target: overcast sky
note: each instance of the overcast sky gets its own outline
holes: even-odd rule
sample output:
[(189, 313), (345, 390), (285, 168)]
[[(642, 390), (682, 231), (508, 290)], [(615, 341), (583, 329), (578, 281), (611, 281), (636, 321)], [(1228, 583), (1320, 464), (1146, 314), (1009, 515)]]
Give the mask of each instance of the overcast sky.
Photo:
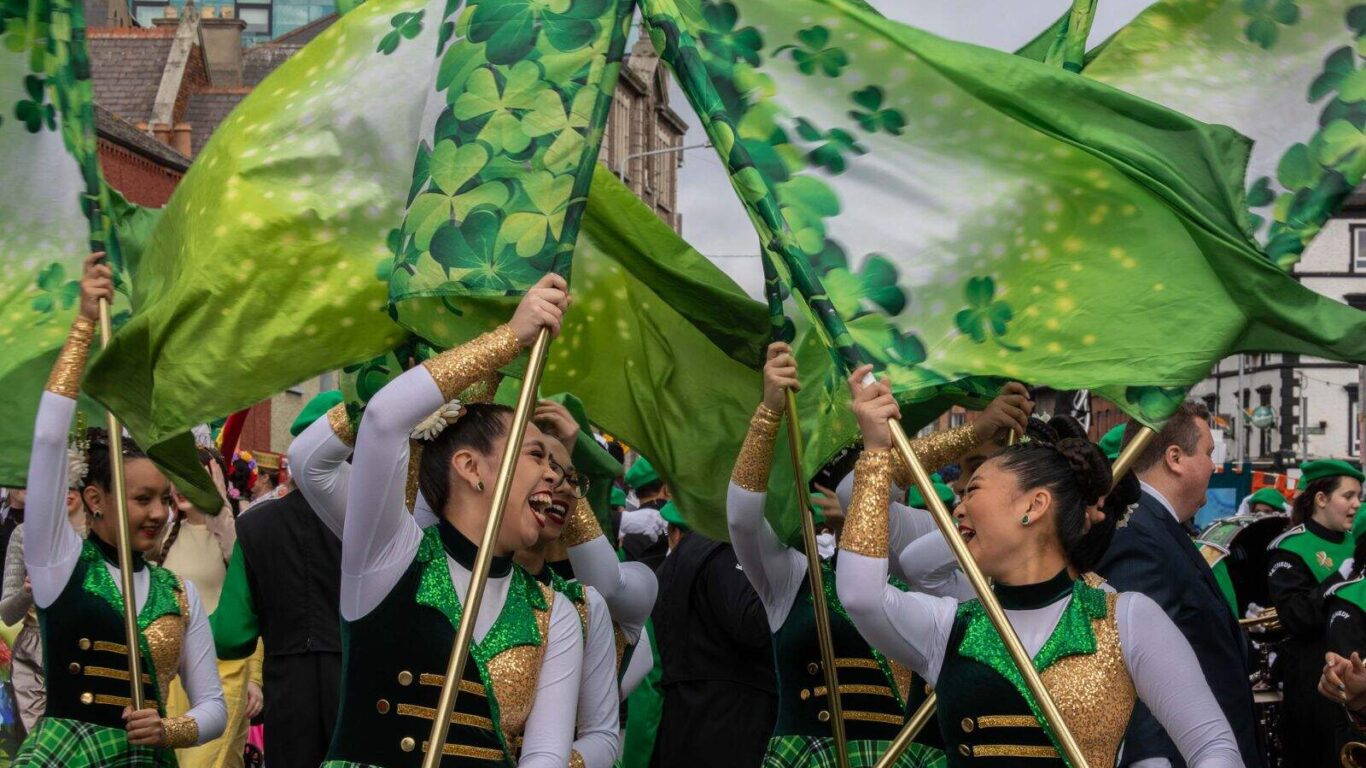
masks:
[[(713, 149), (705, 148), (687, 151), (679, 179), (679, 207), (683, 217), (683, 236), (692, 246), (713, 259), (755, 297), (762, 291), (757, 236), (731, 189), (724, 170)], [(955, 0), (949, 4), (933, 0), (871, 0), (872, 4), (889, 17), (950, 38), (1008, 50), (1017, 49), (1060, 16), (1072, 4), (1067, 0)], [(1133, 19), (1151, 0), (1100, 0), (1090, 42), (1093, 46)], [(701, 144), (706, 141), (698, 119), (678, 87), (672, 84), (671, 104), (690, 126), (683, 145)]]

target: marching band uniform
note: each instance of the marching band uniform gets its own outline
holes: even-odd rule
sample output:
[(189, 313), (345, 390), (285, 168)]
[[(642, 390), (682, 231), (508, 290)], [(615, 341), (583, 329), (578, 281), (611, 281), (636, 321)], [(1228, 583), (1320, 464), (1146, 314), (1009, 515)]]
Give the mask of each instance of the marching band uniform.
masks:
[[(1114, 593), (1093, 575), (1074, 581), (1065, 569), (1047, 583), (1019, 586), (996, 585), (996, 594), (1092, 766), (1114, 766), (1136, 697), (1144, 701), (1172, 735), (1188, 763), (1201, 768), (1243, 766), (1235, 740), (1181, 634), (1156, 604), (1140, 593)], [(847, 515), (837, 570), (839, 595), (857, 628), (875, 647), (932, 681), (939, 695), (939, 720), (949, 766), (976, 764), (1018, 765), (1021, 758), (1031, 758), (1030, 765), (1063, 765), (1049, 733), (1040, 726), (1034, 702), (979, 602), (900, 591), (888, 585), (888, 487), (893, 464), (890, 451), (865, 452), (858, 462), (854, 497)]]
[[(1357, 577), (1334, 585), (1327, 590), (1326, 611), (1328, 616), (1327, 635), (1327, 650), (1349, 659), (1353, 653), (1366, 653), (1366, 577)], [(1343, 745), (1350, 741), (1360, 741), (1363, 737), (1359, 721), (1349, 715), (1338, 721), (1335, 727), (1334, 755), (1338, 755)]]
[(126, 637), (117, 550), (92, 531), (85, 540), (69, 524), (65, 502), (68, 485), (68, 430), (76, 410), (79, 384), (95, 325), (79, 316), (58, 359), (40, 402), (29, 469), (24, 558), (40, 620), (47, 676), (47, 711), (21, 749), (14, 766), (47, 766), (176, 765), (172, 749), (202, 744), (218, 737), (224, 729), (226, 712), (209, 623), (194, 587), (166, 569), (145, 562), (141, 553), (133, 552), (135, 605), (138, 613), (145, 702), (163, 713), (170, 683), (179, 673), (193, 705), (184, 716), (162, 720), (165, 741), (159, 746), (129, 746), (122, 712), (130, 704)]

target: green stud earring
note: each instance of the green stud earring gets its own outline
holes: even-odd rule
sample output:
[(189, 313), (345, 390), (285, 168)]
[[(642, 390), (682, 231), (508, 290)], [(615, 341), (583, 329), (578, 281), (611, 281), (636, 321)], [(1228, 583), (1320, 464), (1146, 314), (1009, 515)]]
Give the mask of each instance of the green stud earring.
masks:
[(1030, 517), (1028, 513), (1027, 513), (1022, 516), (1021, 521), (1022, 526), (1028, 526), (1030, 522)]

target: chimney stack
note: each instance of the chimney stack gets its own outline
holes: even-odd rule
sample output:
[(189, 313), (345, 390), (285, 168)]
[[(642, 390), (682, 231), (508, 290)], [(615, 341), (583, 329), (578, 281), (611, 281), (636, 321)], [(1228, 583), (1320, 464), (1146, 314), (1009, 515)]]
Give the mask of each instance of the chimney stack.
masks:
[(171, 146), (179, 153), (187, 158), (191, 156), (192, 150), (192, 126), (188, 123), (178, 123), (174, 126)]
[(168, 123), (157, 122), (152, 125), (153, 136), (159, 141), (169, 146), (172, 146), (172, 126)]
[(200, 22), (199, 35), (210, 81), (214, 87), (237, 87), (242, 85), (242, 33), (248, 23), (227, 12), (228, 8), (224, 7), (220, 17), (214, 18), (206, 13)]

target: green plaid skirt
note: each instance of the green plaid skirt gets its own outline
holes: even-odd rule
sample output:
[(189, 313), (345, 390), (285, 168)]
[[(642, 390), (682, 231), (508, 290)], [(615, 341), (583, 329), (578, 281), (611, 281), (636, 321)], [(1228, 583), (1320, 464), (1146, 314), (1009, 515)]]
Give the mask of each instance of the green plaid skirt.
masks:
[(42, 717), (36, 729), (25, 740), (12, 764), (13, 768), (176, 768), (177, 764), (173, 751), (147, 746), (130, 746), (124, 730), (69, 719)]
[[(829, 737), (818, 737), (791, 735), (771, 737), (761, 768), (836, 768), (837, 762), (833, 739)], [(947, 768), (947, 759), (942, 751), (919, 744), (913, 744), (894, 764), (895, 768)], [(891, 743), (885, 740), (858, 740), (847, 742), (850, 768), (872, 768)]]

